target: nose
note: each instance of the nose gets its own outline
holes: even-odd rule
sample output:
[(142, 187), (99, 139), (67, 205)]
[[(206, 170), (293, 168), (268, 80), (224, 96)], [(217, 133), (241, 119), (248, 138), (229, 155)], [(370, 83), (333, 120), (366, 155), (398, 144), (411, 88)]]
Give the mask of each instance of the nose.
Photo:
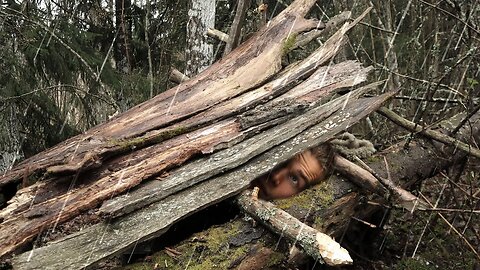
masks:
[(271, 178), (272, 182), (274, 186), (278, 186), (286, 176), (286, 169), (284, 168), (274, 173), (273, 174)]

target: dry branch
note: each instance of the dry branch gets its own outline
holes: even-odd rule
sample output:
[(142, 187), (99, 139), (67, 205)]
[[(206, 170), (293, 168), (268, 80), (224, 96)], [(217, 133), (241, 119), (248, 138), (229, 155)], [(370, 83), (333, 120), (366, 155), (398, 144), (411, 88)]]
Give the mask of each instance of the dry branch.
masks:
[(384, 107), (382, 107), (377, 111), (381, 114), (400, 126), (405, 128), (413, 132), (417, 132), (432, 139), (445, 144), (458, 148), (467, 153), (480, 159), (480, 149), (468, 144), (464, 143), (457, 139), (446, 135), (434, 130), (426, 128), (420, 125), (407, 120), (390, 110)]
[(340, 173), (351, 181), (364, 189), (371, 191), (383, 196), (387, 191), (375, 177), (371, 173), (352, 162), (345, 158), (339, 155), (335, 155), (333, 164), (336, 171)]
[[(101, 223), (85, 229), (66, 238), (43, 247), (22, 254), (14, 258), (13, 263), (14, 267), (20, 269), (43, 269), (47, 266), (74, 269), (82, 268), (109, 256), (116, 254), (134, 245), (137, 241), (160, 235), (172, 224), (180, 219), (228, 197), (235, 195), (248, 187), (252, 179), (272, 169), (276, 165), (308, 147), (314, 146), (333, 138), (334, 134), (339, 133), (380, 106), (387, 99), (391, 97), (393, 93), (389, 93), (375, 98), (360, 99), (356, 101), (349, 100), (343, 110), (337, 112), (320, 123), (308, 129), (285, 142), (252, 159), (245, 164), (232, 170), (174, 194), (145, 208), (133, 212), (115, 220), (111, 223)], [(61, 254), (55, 257), (50, 254)], [(232, 151), (231, 155), (239, 155)], [(100, 240), (97, 235), (103, 235)], [(262, 141), (256, 140), (259, 145)], [(141, 226), (142, 230), (138, 230)]]
[(241, 209), (277, 233), (302, 247), (308, 255), (319, 261), (333, 266), (353, 264), (353, 261), (348, 252), (343, 248), (329, 236), (318, 231), (296, 219), (286, 212), (278, 208), (270, 202), (252, 198), (250, 191), (245, 191), (238, 197), (237, 202)]
[(174, 68), (173, 68), (170, 73), (170, 77), (169, 75), (170, 80), (177, 83), (181, 83), (186, 81), (190, 79), (189, 77), (178, 70)]
[(219, 39), (220, 41), (227, 42), (229, 38), (228, 34), (226, 34), (220, 31), (221, 30), (213, 29), (209, 28), (208, 30), (207, 28), (207, 35), (208, 35), (215, 38)]
[(322, 29), (314, 29), (308, 32), (300, 34), (296, 39), (292, 49), (298, 48), (306, 45), (313, 40), (323, 35), (327, 35), (330, 33), (340, 25), (347, 21), (351, 16), (351, 11), (345, 11), (331, 18), (328, 22), (324, 24), (326, 26)]

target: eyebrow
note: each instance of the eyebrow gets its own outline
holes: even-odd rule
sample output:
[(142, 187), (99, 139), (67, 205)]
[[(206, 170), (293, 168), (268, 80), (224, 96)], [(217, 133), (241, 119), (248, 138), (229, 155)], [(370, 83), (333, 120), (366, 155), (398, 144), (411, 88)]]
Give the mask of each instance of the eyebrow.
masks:
[(296, 170), (295, 172), (300, 178), (301, 179), (303, 180), (304, 184), (302, 188), (303, 188), (309, 185), (308, 177), (306, 175), (303, 170)]

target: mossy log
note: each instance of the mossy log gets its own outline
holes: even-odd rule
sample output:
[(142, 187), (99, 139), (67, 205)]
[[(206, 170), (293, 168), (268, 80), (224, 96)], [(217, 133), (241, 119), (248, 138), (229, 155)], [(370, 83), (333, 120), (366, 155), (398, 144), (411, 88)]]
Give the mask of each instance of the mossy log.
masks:
[[(317, 269), (311, 267), (317, 262), (305, 257), (293, 259), (287, 254), (291, 247), (284, 244), (296, 242), (282, 234), (272, 235), (265, 231), (259, 231), (261, 222), (255, 225), (250, 221), (245, 221), (240, 217), (229, 222), (194, 235), (170, 247), (181, 252), (177, 257), (173, 258), (160, 251), (149, 256), (153, 262), (146, 261), (137, 263), (126, 269), (137, 269), (133, 267), (153, 267), (156, 263), (164, 267), (164, 260), (171, 269), (184, 269), (187, 261), (190, 268), (197, 269), (213, 268), (212, 264), (238, 269), (275, 269), (284, 268)], [(341, 161), (336, 174), (329, 178), (326, 182), (295, 197), (274, 202), (280, 208), (284, 209), (299, 219), (304, 220), (314, 228), (334, 237), (343, 245), (350, 244), (348, 250), (352, 249), (351, 236), (356, 237), (355, 241), (360, 241), (364, 233), (370, 229), (380, 229), (382, 224), (373, 222), (372, 214), (389, 210), (379, 205), (368, 204), (364, 197), (382, 200), (386, 189), (376, 187), (368, 182), (361, 181), (354, 185), (350, 179), (361, 177), (369, 172), (351, 174), (354, 170)], [(394, 182), (402, 187), (407, 188), (448, 168), (452, 165), (462, 163), (467, 153), (453, 148), (447, 148), (426, 138), (420, 138), (407, 149), (403, 149), (403, 145), (399, 144), (379, 153), (365, 162), (382, 176), (386, 174), (383, 156), (390, 163), (390, 174)], [(480, 113), (470, 119), (471, 125), (463, 127), (458, 138), (465, 141), (480, 139)], [(462, 113), (443, 122), (436, 130), (445, 133), (457, 126), (464, 118)], [(219, 235), (210, 231), (223, 232), (221, 237), (223, 245), (217, 244)], [(380, 183), (370, 176), (364, 177), (373, 182)], [(376, 192), (381, 196), (375, 197), (370, 194)], [(281, 225), (273, 230), (284, 229)], [(297, 266), (309, 263), (308, 267)], [(255, 236), (248, 237), (253, 231)], [(201, 242), (195, 242), (200, 238)]]
[[(45, 269), (49, 267), (82, 268), (128, 248), (138, 242), (160, 234), (178, 220), (212, 204), (230, 197), (247, 188), (250, 181), (269, 170), (276, 164), (309, 147), (323, 143), (369, 114), (395, 93), (391, 92), (372, 98), (360, 98), (364, 93), (378, 84), (358, 88), (343, 96), (336, 95), (339, 89), (346, 90), (365, 82), (369, 70), (353, 60), (335, 64), (329, 62), (344, 43), (347, 33), (366, 13), (354, 21), (346, 23), (319, 48), (306, 59), (279, 72), (282, 55), (286, 53), (285, 42), (298, 33), (317, 27), (318, 22), (302, 18), (316, 1), (310, 0), (297, 0), (251, 38), (227, 56), (197, 76), (139, 105), (109, 121), (24, 161), (0, 177), (0, 187), (20, 183), (24, 185), (0, 212), (0, 257), (5, 258), (11, 254), (27, 251), (13, 259), (14, 266), (20, 269)], [(88, 211), (97, 208), (103, 204), (101, 211), (104, 218), (97, 224), (38, 249), (32, 242), (43, 233), (55, 231), (58, 225)], [(128, 199), (116, 197), (141, 185)]]

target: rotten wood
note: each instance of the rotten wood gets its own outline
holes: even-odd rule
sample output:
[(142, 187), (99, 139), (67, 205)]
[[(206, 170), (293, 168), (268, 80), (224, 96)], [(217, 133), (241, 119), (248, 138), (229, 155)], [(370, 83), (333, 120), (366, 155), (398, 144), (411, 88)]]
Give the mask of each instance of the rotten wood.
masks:
[(239, 130), (239, 124), (233, 120), (216, 123), (216, 125), (174, 138), (159, 145), (149, 148), (148, 154), (154, 158), (146, 159), (136, 164), (106, 175), (89, 185), (83, 186), (70, 190), (64, 194), (52, 198), (43, 202), (32, 205), (27, 209), (10, 216), (4, 216), (5, 220), (0, 225), (0, 255), (4, 255), (9, 253), (29, 242), (46, 227), (65, 221), (77, 215), (81, 212), (95, 207), (105, 200), (125, 191), (146, 179), (155, 175), (159, 172), (167, 169), (175, 164), (180, 164), (199, 151), (212, 152), (212, 147), (221, 141), (227, 142), (244, 135)]
[[(179, 136), (159, 144), (134, 153), (137, 157), (138, 163), (134, 165), (129, 165), (112, 173), (107, 172), (101, 177), (90, 185), (71, 190), (62, 195), (53, 197), (43, 202), (38, 202), (25, 211), (12, 211), (10, 206), (4, 212), (16, 214), (11, 216), (2, 215), (7, 221), (1, 224), (2, 231), (0, 238), (6, 245), (0, 247), (0, 254), (6, 254), (32, 240), (42, 229), (56, 222), (60, 222), (70, 219), (82, 211), (89, 209), (98, 205), (104, 200), (115, 196), (135, 186), (144, 180), (159, 174), (173, 165), (179, 165), (197, 152), (209, 153), (216, 144), (217, 150), (221, 144), (243, 139), (249, 133), (255, 133), (255, 129), (246, 129), (241, 132), (235, 120), (231, 120), (228, 125), (223, 125), (223, 121), (214, 126)], [(352, 62), (349, 69), (347, 64), (340, 64), (339, 68), (329, 68), (321, 69), (310, 77), (311, 85), (304, 83), (298, 89), (303, 91), (294, 96), (290, 94), (278, 98), (277, 102), (295, 97), (308, 96), (308, 90), (317, 93), (317, 98), (330, 93), (338, 87), (353, 85), (364, 80), (369, 69), (361, 69), (359, 65)], [(353, 100), (370, 88), (366, 87), (356, 91), (351, 94), (301, 116), (297, 121), (283, 129), (289, 131), (294, 135), (320, 120), (322, 114), (326, 117), (343, 106), (347, 98)], [(149, 193), (143, 196), (151, 198), (163, 198), (155, 193), (161, 189), (164, 194), (187, 187), (185, 181), (192, 181), (193, 185), (197, 181), (186, 177), (184, 181), (174, 178), (170, 181), (161, 181), (156, 189), (149, 187)], [(281, 115), (277, 111), (267, 110), (272, 115), (268, 116), (256, 112), (257, 120), (266, 121), (277, 118)], [(268, 133), (266, 138), (285, 140), (285, 132), (279, 133), (274, 136)], [(265, 143), (264, 148), (280, 143), (267, 139), (260, 139)], [(327, 71), (330, 79), (322, 80), (325, 86), (313, 83), (326, 76)], [(38, 192), (33, 190), (29, 198), (33, 199)], [(23, 208), (32, 204), (27, 200), (23, 202)], [(143, 204), (136, 201), (132, 204), (140, 208)], [(246, 152), (244, 158), (251, 157), (253, 153)], [(172, 189), (170, 182), (176, 183)], [(133, 163), (131, 158), (126, 161)], [(253, 126), (260, 124), (255, 122)], [(225, 169), (220, 166), (221, 171)], [(201, 179), (199, 175), (196, 179)], [(252, 120), (249, 120), (251, 126)]]
[[(104, 203), (99, 211), (103, 214), (112, 217), (120, 216), (162, 199), (189, 186), (194, 185), (211, 177), (241, 165), (253, 157), (258, 155), (264, 152), (273, 146), (278, 145), (284, 141), (297, 135), (309, 127), (318, 123), (339, 110), (346, 102), (354, 100), (366, 92), (380, 85), (380, 83), (376, 83), (357, 89), (350, 94), (334, 100), (311, 110), (287, 122), (244, 141), (225, 150), (213, 154), (207, 159), (201, 159), (183, 166), (166, 177), (149, 183), (135, 191), (130, 193), (126, 196), (122, 196), (114, 198)], [(265, 116), (257, 114), (257, 117), (264, 118)], [(278, 116), (278, 113), (273, 113)]]
[(237, 199), (238, 204), (242, 210), (272, 230), (298, 245), (309, 255), (320, 262), (325, 263), (331, 266), (335, 266), (348, 265), (354, 263), (348, 252), (343, 248), (333, 239), (329, 236), (316, 230), (300, 221), (271, 203), (260, 199), (255, 199), (251, 197), (251, 192), (247, 191), (241, 194)]
[[(281, 57), (283, 52), (284, 42), (289, 35), (307, 31), (316, 27), (316, 22), (303, 18), (314, 3), (314, 0), (297, 0), (278, 15), (266, 26), (258, 31), (254, 36), (233, 51), (228, 55), (208, 68), (196, 77), (158, 95), (152, 99), (137, 106), (117, 116), (106, 123), (99, 125), (80, 135), (74, 137), (48, 150), (34, 156), (22, 162), (0, 177), (0, 187), (11, 182), (18, 182), (23, 178), (37, 174), (43, 174), (50, 166), (62, 166), (68, 173), (72, 167), (85, 171), (92, 166), (98, 166), (105, 160), (115, 155), (148, 146), (177, 135), (181, 131), (167, 128), (171, 125), (241, 94), (261, 84), (281, 69)], [(85, 155), (91, 155), (92, 159), (85, 159)], [(56, 167), (56, 172), (62, 167)], [(149, 137), (153, 133), (157, 136)], [(163, 128), (168, 129), (159, 132)], [(96, 162), (87, 162), (91, 160)]]
[[(106, 257), (116, 254), (132, 246), (136, 243), (161, 234), (173, 223), (191, 214), (217, 202), (237, 194), (248, 187), (251, 180), (273, 168), (276, 164), (285, 160), (307, 148), (320, 144), (328, 140), (377, 108), (395, 93), (388, 93), (375, 98), (367, 98), (356, 100), (348, 100), (343, 110), (338, 111), (325, 120), (277, 146), (250, 160), (245, 164), (232, 170), (169, 196), (162, 200), (126, 215), (109, 223), (102, 223), (92, 226), (72, 235), (43, 247), (29, 251), (13, 258), (13, 266), (17, 269), (42, 269), (48, 266), (59, 268), (79, 269), (91, 265)], [(262, 144), (261, 140), (255, 143)], [(234, 156), (238, 153), (230, 153)], [(55, 253), (59, 256), (51, 256)], [(142, 230), (138, 230), (141, 226)]]
[[(339, 88), (353, 86), (365, 80), (369, 69), (362, 69), (357, 63), (350, 61), (327, 67), (318, 68), (320, 64), (333, 57), (343, 41), (345, 34), (356, 22), (346, 24), (321, 47), (308, 58), (282, 76), (261, 87), (218, 105), (185, 120), (179, 125), (174, 125), (164, 129), (155, 130), (130, 141), (112, 142), (113, 148), (130, 149), (130, 153), (118, 159), (111, 159), (94, 173), (76, 175), (73, 181), (86, 184), (67, 190), (63, 194), (38, 196), (38, 189), (31, 189), (29, 197), (19, 206), (8, 207), (2, 214), (6, 221), (0, 224), (1, 230), (0, 238), (5, 244), (0, 249), (0, 256), (11, 252), (32, 240), (42, 229), (67, 220), (90, 208), (95, 207), (105, 200), (132, 188), (145, 180), (161, 174), (168, 169), (181, 164), (197, 153), (207, 153), (232, 145), (273, 124), (279, 124), (278, 113), (274, 113), (267, 117), (256, 117), (264, 122), (272, 119), (270, 123), (254, 123), (250, 120), (239, 126), (234, 118), (217, 123), (212, 126), (182, 134), (186, 130), (192, 129), (201, 122), (206, 123), (212, 122), (222, 116), (229, 115), (239, 111), (239, 107), (247, 108), (256, 104), (260, 99), (278, 95), (287, 90), (287, 86), (313, 72), (309, 78), (286, 94), (273, 100), (279, 102), (294, 98), (302, 102), (318, 102), (318, 98)], [(57, 172), (64, 170), (71, 171), (69, 163), (48, 168)], [(96, 148), (97, 153), (112, 154), (108, 148)], [(139, 145), (148, 145), (146, 141), (158, 143), (153, 145), (136, 150)], [(103, 143), (92, 140), (98, 147)], [(286, 113), (295, 116), (295, 110), (291, 111)], [(286, 121), (290, 117), (284, 117), (279, 120)], [(175, 138), (164, 140), (168, 136)], [(110, 165), (117, 169), (110, 170)], [(38, 199), (32, 204), (34, 197)], [(52, 152), (46, 152), (47, 156)]]

